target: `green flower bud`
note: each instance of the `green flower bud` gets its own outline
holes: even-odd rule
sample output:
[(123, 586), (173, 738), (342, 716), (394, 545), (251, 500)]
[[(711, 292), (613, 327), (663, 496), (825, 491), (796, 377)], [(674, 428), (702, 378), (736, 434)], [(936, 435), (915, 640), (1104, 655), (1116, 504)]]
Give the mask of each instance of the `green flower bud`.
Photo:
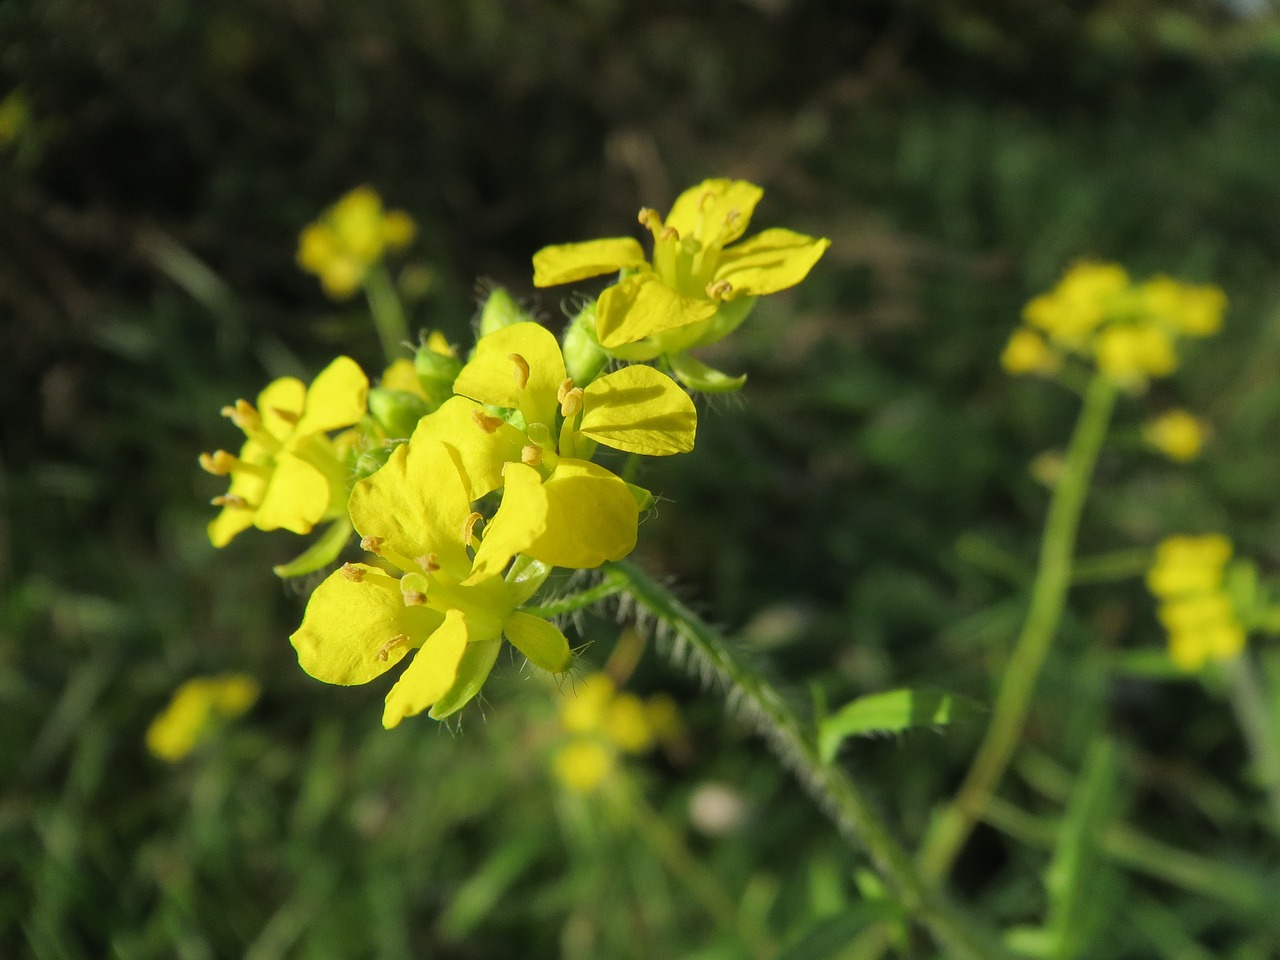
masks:
[(462, 363), (457, 357), (441, 352), (429, 342), (424, 342), (415, 353), (414, 364), (420, 385), (429, 399), (430, 408), (434, 409), (453, 395), (453, 384), (462, 368)]
[(568, 376), (573, 379), (575, 385), (585, 387), (597, 377), (608, 361), (608, 356), (598, 342), (595, 331), (595, 317), (596, 303), (592, 301), (584, 307), (571, 322), (564, 332), (562, 347)]
[(533, 321), (533, 317), (521, 308), (503, 287), (494, 287), (487, 298), (481, 310), (479, 325), (479, 333), (482, 337), (506, 326), (521, 322)]
[(431, 411), (428, 404), (419, 397), (405, 391), (391, 390), (378, 387), (369, 389), (368, 399), (369, 411), (388, 437), (400, 439), (408, 438), (413, 432), (419, 419)]

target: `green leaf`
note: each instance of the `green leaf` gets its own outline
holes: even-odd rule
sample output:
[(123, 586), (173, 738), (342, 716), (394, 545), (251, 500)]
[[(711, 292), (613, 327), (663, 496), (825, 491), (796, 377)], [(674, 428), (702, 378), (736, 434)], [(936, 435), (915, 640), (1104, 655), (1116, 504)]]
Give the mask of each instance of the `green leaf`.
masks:
[(841, 913), (817, 920), (793, 945), (778, 956), (778, 960), (833, 960), (843, 956), (853, 939), (874, 923), (897, 918), (898, 912), (888, 902), (862, 902)]
[(942, 692), (905, 688), (861, 697), (849, 703), (822, 722), (819, 727), (819, 752), (824, 763), (831, 763), (842, 742), (849, 737), (902, 732), (911, 728), (944, 726), (953, 721), (978, 714), (979, 706), (972, 701)]
[(686, 353), (673, 354), (667, 358), (672, 371), (677, 379), (693, 390), (706, 393), (723, 393), (736, 391), (742, 387), (747, 378), (745, 374), (737, 377), (732, 377), (702, 363)]
[(291, 578), (301, 576), (315, 571), (334, 561), (347, 543), (353, 530), (350, 520), (344, 516), (334, 521), (317, 540), (300, 555), (290, 562), (273, 567), (273, 573), (282, 578)]

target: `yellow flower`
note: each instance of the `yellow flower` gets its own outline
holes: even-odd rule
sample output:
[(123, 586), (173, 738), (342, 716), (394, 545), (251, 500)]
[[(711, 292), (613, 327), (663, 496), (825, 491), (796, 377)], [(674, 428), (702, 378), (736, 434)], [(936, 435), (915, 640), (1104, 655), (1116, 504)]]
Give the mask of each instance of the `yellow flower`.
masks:
[[(635, 547), (639, 507), (630, 487), (611, 472), (588, 461), (597, 443), (640, 455), (669, 455), (693, 449), (697, 414), (688, 395), (669, 377), (647, 366), (629, 366), (599, 378), (581, 389), (566, 377), (564, 361), (555, 337), (539, 324), (523, 322), (502, 327), (481, 338), (471, 359), (453, 383), (456, 396), (419, 422), (413, 439), (444, 441), (459, 458), (473, 500), (503, 486), (503, 498), (476, 556), (475, 577), (497, 574), (513, 556), (521, 552), (552, 566), (584, 569), (624, 557)], [(492, 407), (511, 411), (507, 419), (493, 415)]]
[(1181, 282), (1165, 276), (1157, 276), (1147, 281), (1138, 288), (1145, 310), (1156, 319), (1186, 336), (1201, 337), (1213, 335), (1221, 329), (1227, 301), (1224, 292), (1215, 285), (1194, 285)]
[(546, 247), (534, 256), (534, 284), (541, 287), (562, 284), (617, 271), (630, 273), (600, 295), (595, 320), (599, 343), (615, 355), (636, 361), (679, 352), (723, 338), (744, 320), (755, 298), (799, 284), (831, 243), (783, 229), (768, 229), (738, 244), (764, 191), (742, 180), (711, 179), (682, 192), (664, 221), (656, 211), (643, 208), (638, 218), (654, 237), (652, 263), (634, 238), (614, 238)]
[(616, 756), (604, 744), (589, 740), (575, 740), (558, 748), (553, 759), (553, 771), (562, 784), (572, 792), (583, 794), (593, 794), (609, 777), (616, 765)]
[(1145, 442), (1171, 459), (1180, 462), (1188, 462), (1195, 459), (1201, 451), (1208, 434), (1208, 428), (1205, 422), (1183, 409), (1175, 409), (1166, 412), (1144, 424), (1142, 431)]
[(380, 383), (381, 387), (387, 390), (409, 393), (424, 401), (429, 400), (420, 383), (414, 362), (405, 358), (395, 360), (385, 371)]
[(1129, 277), (1119, 265), (1084, 261), (1072, 266), (1051, 292), (1034, 298), (1024, 307), (1023, 318), (1029, 325), (1042, 331), (1052, 339), (1069, 347), (1078, 348), (1112, 314), (1128, 293)]
[(257, 408), (242, 399), (221, 411), (247, 435), (238, 457), (224, 450), (200, 456), (200, 466), (212, 474), (232, 476), (228, 492), (212, 502), (224, 508), (207, 528), (212, 544), (222, 548), (235, 536), (252, 525), (263, 530), (286, 529), (303, 535), (323, 519), (341, 517), (346, 503), (347, 471), (327, 433), (357, 423), (365, 413), (369, 381), (352, 359), (340, 356), (318, 375), (309, 389), (295, 377), (278, 378), (259, 394)]
[(146, 744), (152, 755), (173, 762), (186, 757), (218, 721), (233, 719), (247, 712), (257, 700), (260, 691), (258, 683), (250, 677), (239, 673), (218, 676), (193, 678), (180, 686), (165, 709), (153, 720), (146, 733)]
[(1223, 588), (1224, 572), (1232, 551), (1231, 542), (1220, 534), (1199, 537), (1181, 536), (1167, 538), (1157, 546), (1155, 562), (1147, 575), (1148, 587), (1163, 601), (1158, 612), (1160, 621), (1168, 632), (1170, 657), (1179, 668), (1188, 671), (1198, 671), (1209, 661), (1232, 659), (1243, 650), (1246, 637), (1231, 600)]
[(468, 548), (474, 544), (479, 513), (473, 513), (465, 480), (451, 452), (441, 442), (415, 437), (395, 450), (386, 465), (351, 489), (349, 514), (365, 548), (401, 572), (400, 576), (366, 564), (348, 564), (328, 577), (311, 596), (301, 627), (290, 637), (304, 670), (316, 679), (335, 684), (363, 684), (377, 678), (414, 650), (418, 652), (386, 697), (383, 722), (387, 729), (431, 707), (433, 718), (442, 718), (459, 709), (478, 692), (496, 660), (503, 635), (535, 665), (556, 674), (567, 669), (572, 658), (566, 638), (551, 622), (515, 609), (524, 601), (519, 586), (495, 576), (475, 576)]
[(302, 268), (318, 276), (326, 293), (334, 299), (347, 299), (359, 288), (369, 267), (381, 259), (385, 251), (402, 249), (411, 243), (416, 232), (414, 221), (403, 211), (384, 211), (380, 196), (369, 187), (363, 186), (349, 192), (300, 234), (297, 261)]
[(1049, 347), (1044, 337), (1035, 331), (1024, 327), (1019, 327), (1012, 334), (1001, 355), (1000, 361), (1004, 369), (1009, 373), (1015, 375), (1034, 374), (1051, 375), (1061, 367), (1061, 357)]
[(1099, 370), (1117, 382), (1127, 386), (1140, 387), (1151, 377), (1167, 376), (1176, 369), (1177, 363), (1171, 335), (1164, 329), (1151, 322), (1108, 326), (1098, 334), (1095, 349), (1096, 362)]
[(1148, 586), (1155, 595), (1164, 598), (1214, 591), (1221, 587), (1225, 567), (1233, 552), (1230, 540), (1220, 534), (1199, 536), (1175, 536), (1164, 539), (1156, 548), (1155, 561), (1147, 576)]

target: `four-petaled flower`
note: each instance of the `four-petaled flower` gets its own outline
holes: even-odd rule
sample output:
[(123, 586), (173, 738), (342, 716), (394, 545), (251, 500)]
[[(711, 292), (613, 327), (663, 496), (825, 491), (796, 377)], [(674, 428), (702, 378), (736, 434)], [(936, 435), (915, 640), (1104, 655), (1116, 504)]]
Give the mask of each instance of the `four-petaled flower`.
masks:
[[(568, 378), (557, 338), (536, 323), (511, 324), (481, 338), (473, 356), (454, 382), (456, 396), (419, 422), (413, 441), (440, 440), (457, 454), (473, 500), (503, 486), (503, 498), (475, 557), (475, 578), (497, 574), (515, 554), (524, 553), (548, 565), (584, 569), (624, 557), (635, 547), (638, 519), (637, 492), (614, 473), (588, 460), (598, 442), (632, 454), (669, 455), (693, 449), (697, 415), (689, 396), (670, 378), (649, 366), (629, 366), (605, 375), (580, 389)], [(494, 408), (509, 411), (507, 420), (489, 411)]]
[(348, 564), (328, 577), (311, 596), (301, 627), (290, 637), (304, 670), (317, 679), (334, 684), (362, 684), (382, 675), (414, 649), (418, 652), (386, 697), (383, 722), (388, 729), (428, 708), (437, 720), (458, 710), (478, 692), (496, 659), (503, 634), (536, 666), (557, 674), (567, 669), (572, 659), (566, 638), (551, 622), (516, 609), (527, 597), (524, 583), (475, 572), (469, 552), (480, 515), (472, 511), (466, 483), (452, 452), (439, 441), (417, 436), (397, 449), (384, 467), (352, 488), (349, 514), (365, 548), (402, 572), (399, 576), (367, 564)]
[(740, 243), (733, 243), (743, 235), (763, 190), (742, 180), (710, 179), (683, 192), (664, 220), (653, 209), (643, 209), (638, 217), (654, 238), (652, 262), (633, 238), (614, 238), (546, 247), (533, 257), (535, 286), (555, 286), (621, 270), (627, 275), (601, 293), (596, 312), (596, 329), (600, 344), (618, 358), (644, 360), (677, 353), (721, 339), (743, 321), (757, 296), (774, 293), (799, 283), (827, 249), (830, 240), (814, 238), (785, 229), (768, 229)]
[(213, 546), (224, 547), (234, 536), (251, 526), (264, 530), (285, 529), (304, 535), (323, 519), (341, 517), (345, 512), (349, 474), (327, 433), (357, 423), (365, 414), (369, 380), (352, 359), (340, 356), (315, 378), (310, 388), (293, 377), (278, 378), (260, 393), (256, 407), (241, 399), (221, 411), (243, 431), (247, 439), (238, 456), (222, 450), (200, 456), (200, 465), (211, 474), (232, 476), (228, 492), (212, 501), (224, 509), (207, 527)]

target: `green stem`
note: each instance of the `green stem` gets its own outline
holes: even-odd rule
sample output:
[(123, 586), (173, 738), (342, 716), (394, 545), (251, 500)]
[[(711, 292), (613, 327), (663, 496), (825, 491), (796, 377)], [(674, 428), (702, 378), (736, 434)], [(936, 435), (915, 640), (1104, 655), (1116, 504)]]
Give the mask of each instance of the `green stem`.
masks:
[(371, 312), (383, 350), (389, 363), (402, 355), (402, 350), (409, 339), (407, 320), (399, 298), (384, 266), (380, 262), (370, 266), (364, 278), (364, 286)]
[(1280, 830), (1280, 744), (1260, 681), (1247, 650), (1233, 660), (1223, 664), (1222, 669), (1230, 684), (1230, 700), (1253, 761), (1255, 775), (1266, 792), (1274, 829)]
[(1019, 739), (1038, 678), (1057, 631), (1071, 579), (1076, 537), (1083, 505), (1116, 400), (1116, 387), (1103, 376), (1095, 376), (1085, 391), (1083, 405), (1066, 456), (1062, 475), (1052, 496), (1040, 551), (1040, 557), (1026, 619), (1004, 673), (988, 729), (968, 774), (952, 802), (935, 819), (921, 847), (918, 862), (925, 877), (934, 884), (946, 875), (1005, 771)]
[(628, 587), (624, 579), (615, 575), (606, 575), (605, 579), (599, 584), (577, 593), (539, 605), (530, 605), (520, 608), (525, 612), (538, 617), (549, 618), (572, 613), (620, 593)]
[(700, 671), (721, 681), (731, 702), (750, 718), (775, 751), (847, 836), (860, 842), (884, 876), (891, 882), (906, 909), (924, 925), (954, 960), (991, 960), (1008, 956), (991, 933), (967, 921), (924, 881), (911, 859), (856, 784), (840, 768), (821, 762), (816, 740), (781, 694), (755, 670), (735, 657), (725, 639), (640, 569), (624, 561), (610, 564), (608, 569), (622, 576), (634, 601), (675, 632), (672, 659), (691, 659)]

